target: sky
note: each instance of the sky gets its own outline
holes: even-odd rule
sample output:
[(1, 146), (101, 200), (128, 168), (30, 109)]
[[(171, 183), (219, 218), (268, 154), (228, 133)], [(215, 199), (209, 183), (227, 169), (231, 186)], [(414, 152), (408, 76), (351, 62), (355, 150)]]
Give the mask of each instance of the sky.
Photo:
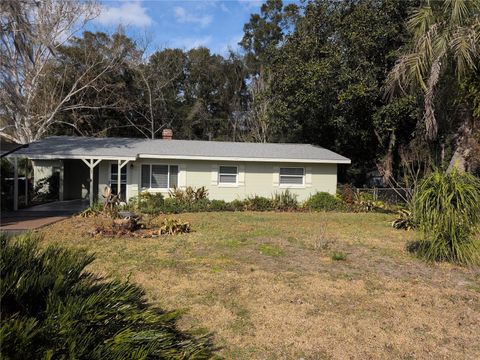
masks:
[(225, 1), (205, 0), (191, 0), (187, 1), (173, 0), (152, 0), (148, 1), (130, 0), (117, 1), (101, 0), (101, 14), (88, 25), (88, 30), (112, 32), (120, 25), (124, 26), (127, 34), (136, 37), (148, 38), (150, 45), (150, 50), (162, 48), (174, 48), (189, 49), (201, 46), (209, 47), (212, 52), (223, 55), (227, 54), (229, 49), (238, 50), (238, 43), (243, 35), (243, 26), (249, 19), (251, 13), (259, 12), (262, 1), (250, 0), (229, 0)]

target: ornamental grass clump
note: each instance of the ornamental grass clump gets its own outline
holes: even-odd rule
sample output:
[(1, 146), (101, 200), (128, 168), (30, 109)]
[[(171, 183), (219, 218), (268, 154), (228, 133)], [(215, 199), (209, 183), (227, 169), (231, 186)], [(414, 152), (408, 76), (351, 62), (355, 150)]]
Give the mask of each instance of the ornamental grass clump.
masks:
[(99, 277), (85, 269), (95, 259), (84, 252), (66, 249), (56, 246), (42, 248), (37, 245), (37, 239), (28, 234), (13, 240), (0, 233), (0, 308), (1, 312), (0, 333), (0, 359), (191, 359), (205, 359), (213, 356), (210, 336), (204, 337), (194, 336), (181, 331), (175, 326), (179, 313), (165, 312), (146, 303), (143, 290), (134, 284)]
[(422, 234), (422, 239), (413, 247), (418, 255), (430, 261), (447, 261), (467, 265), (480, 263), (480, 246), (478, 236), (480, 221), (480, 180), (471, 174), (459, 171), (455, 167), (452, 171), (442, 172), (436, 171), (429, 175), (417, 186), (413, 199), (413, 214)]

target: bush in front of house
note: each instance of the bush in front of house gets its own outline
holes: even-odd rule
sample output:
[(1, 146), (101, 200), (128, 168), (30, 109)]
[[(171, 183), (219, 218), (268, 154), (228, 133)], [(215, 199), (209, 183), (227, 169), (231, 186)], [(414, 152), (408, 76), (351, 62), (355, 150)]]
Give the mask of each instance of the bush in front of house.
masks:
[(186, 189), (173, 188), (169, 193), (169, 197), (165, 198), (161, 193), (152, 193), (144, 192), (135, 197), (130, 199), (128, 207), (131, 211), (136, 211), (148, 214), (175, 214), (187, 212), (230, 211), (296, 211), (306, 209), (317, 211), (349, 210), (350, 211), (363, 212), (376, 210), (383, 208), (383, 203), (373, 201), (373, 199), (367, 198), (370, 195), (362, 193), (353, 200), (351, 204), (347, 203), (336, 197), (324, 192), (320, 192), (313, 195), (303, 204), (299, 204), (296, 194), (292, 193), (288, 189), (282, 192), (276, 192), (269, 198), (256, 195), (252, 195), (243, 200), (237, 199), (230, 202), (226, 202), (222, 200), (210, 200), (207, 198), (208, 192), (204, 187), (198, 188), (187, 187)]
[(299, 204), (297, 199), (298, 195), (291, 193), (288, 189), (282, 192), (275, 192), (272, 197), (272, 204), (274, 209), (278, 211), (295, 211), (299, 209)]
[(244, 206), (244, 210), (251, 211), (270, 211), (274, 209), (272, 199), (267, 198), (265, 197), (254, 195), (255, 196), (250, 196), (246, 198), (243, 202)]
[(328, 211), (343, 210), (344, 206), (342, 201), (336, 197), (326, 192), (317, 192), (308, 199), (305, 203), (305, 207), (310, 210), (317, 211)]
[(1, 275), (0, 292), (1, 296), (0, 359), (60, 359), (64, 358), (91, 359), (179, 359), (192, 358), (207, 359), (213, 354), (210, 337), (198, 337), (179, 330), (176, 325), (178, 314), (152, 307), (146, 302), (143, 290), (134, 284), (100, 277), (86, 270), (95, 258), (82, 251), (65, 249), (57, 246), (40, 248), (35, 238), (29, 234), (13, 239), (1, 234), (0, 239), (0, 271)]
[(142, 213), (149, 214), (156, 214), (160, 213), (164, 205), (164, 196), (160, 193), (141, 192), (139, 195), (130, 199), (128, 204), (128, 208), (133, 211), (138, 211)]
[(446, 261), (463, 264), (480, 264), (480, 243), (478, 236), (480, 225), (480, 180), (473, 175), (466, 172), (461, 172), (455, 168), (447, 172), (436, 171), (426, 176), (420, 183), (415, 190), (412, 202), (413, 216), (422, 234), (422, 239), (410, 248), (416, 252), (419, 256), (430, 261)]

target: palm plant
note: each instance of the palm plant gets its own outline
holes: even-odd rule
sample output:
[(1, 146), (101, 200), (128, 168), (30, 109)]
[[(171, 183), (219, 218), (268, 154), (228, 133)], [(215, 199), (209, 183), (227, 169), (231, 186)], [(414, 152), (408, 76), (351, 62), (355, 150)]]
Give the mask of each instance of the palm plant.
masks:
[(5, 359), (140, 359), (167, 359), (208, 358), (212, 355), (209, 337), (194, 337), (178, 330), (175, 325), (178, 314), (154, 309), (145, 302), (143, 291), (131, 283), (100, 278), (84, 269), (93, 261), (93, 257), (85, 253), (56, 247), (40, 248), (29, 233), (20, 239), (13, 240), (0, 233), (0, 308), (1, 312), (0, 339), (0, 358)]
[(387, 90), (392, 96), (399, 87), (402, 92), (406, 92), (406, 88), (419, 85), (424, 95), (424, 120), (428, 139), (435, 139), (438, 132), (438, 124), (435, 114), (434, 103), (437, 85), (449, 67), (453, 66), (458, 78), (464, 76), (468, 71), (477, 69), (480, 51), (480, 0), (424, 0), (421, 6), (413, 12), (407, 24), (412, 36), (412, 42), (407, 52), (399, 58), (396, 64), (390, 73), (387, 82)]
[(464, 264), (475, 264), (480, 262), (480, 240), (477, 236), (480, 224), (480, 180), (467, 172), (461, 172), (455, 168), (450, 172), (433, 172), (422, 180), (415, 190), (412, 202), (414, 218), (423, 235), (423, 239), (417, 244), (416, 249), (418, 255), (432, 261), (449, 261)]

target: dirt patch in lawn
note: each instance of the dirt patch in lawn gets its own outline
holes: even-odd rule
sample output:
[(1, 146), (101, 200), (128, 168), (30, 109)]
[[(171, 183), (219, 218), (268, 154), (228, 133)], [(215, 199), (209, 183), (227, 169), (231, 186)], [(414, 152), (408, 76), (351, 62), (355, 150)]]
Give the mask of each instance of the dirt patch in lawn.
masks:
[[(464, 268), (447, 264), (431, 265), (411, 257), (405, 249), (406, 242), (414, 238), (415, 233), (393, 230), (389, 223), (391, 216), (383, 214), (320, 214), (248, 213), (214, 213), (182, 214), (177, 217), (191, 223), (193, 233), (152, 239), (94, 238), (82, 234), (81, 228), (91, 226), (93, 219), (70, 219), (41, 230), (45, 235), (45, 243), (58, 243), (72, 247), (89, 249), (98, 255), (91, 269), (136, 282), (145, 287), (149, 300), (168, 309), (185, 309), (185, 314), (181, 322), (182, 327), (202, 329), (213, 332), (222, 357), (239, 359), (391, 359), (480, 359), (480, 269)], [(345, 254), (345, 260), (336, 261), (331, 258), (334, 252)]]

